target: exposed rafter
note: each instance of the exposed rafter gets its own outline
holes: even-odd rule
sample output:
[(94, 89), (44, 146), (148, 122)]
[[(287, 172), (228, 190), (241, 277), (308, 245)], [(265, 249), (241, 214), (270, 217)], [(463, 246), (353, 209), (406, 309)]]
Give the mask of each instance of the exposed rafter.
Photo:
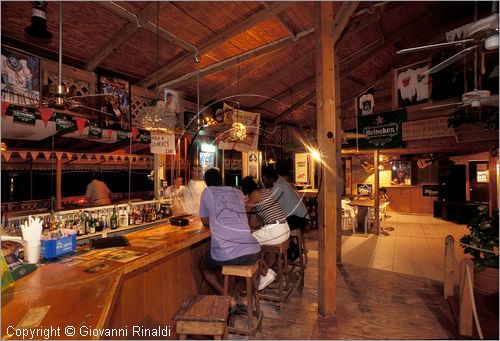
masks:
[(110, 55), (121, 45), (127, 40), (147, 21), (149, 17), (153, 15), (157, 9), (157, 2), (150, 2), (138, 13), (137, 18), (137, 22), (130, 22), (125, 25), (120, 31), (115, 34), (111, 40), (107, 42), (105, 46), (98, 51), (86, 64), (84, 68), (89, 71), (94, 71), (100, 64), (100, 63)]
[[(200, 76), (201, 78), (219, 71), (230, 66), (255, 58), (288, 46), (296, 42), (289, 36), (245, 52), (241, 54), (234, 56), (220, 62), (212, 64), (204, 68), (199, 70)], [(189, 83), (195, 80), (198, 72), (197, 70), (175, 79), (162, 83), (160, 87), (176, 88)], [(297, 41), (303, 39), (312, 38), (314, 30), (313, 28), (297, 34)]]
[[(160, 27), (157, 31), (157, 25), (149, 21), (147, 21), (142, 24), (143, 28), (155, 34), (158, 32), (161, 37), (166, 40), (187, 51), (194, 52), (197, 50), (192, 45), (179, 38), (171, 33)], [(137, 23), (137, 16), (122, 7), (118, 3), (111, 1), (96, 1), (95, 3), (102, 7), (106, 8), (115, 14), (133, 23)]]
[[(296, 28), (287, 22), (289, 21), (284, 18), (284, 13), (279, 13), (275, 15), (276, 20), (281, 24), (281, 25), (288, 33), (291, 37), (295, 37), (296, 33), (298, 32)], [(271, 5), (272, 4), (266, 1), (260, 1), (260, 2), (264, 7), (269, 9)]]
[[(220, 44), (236, 36), (257, 25), (261, 22), (269, 18), (282, 11), (292, 4), (291, 2), (278, 2), (273, 4), (268, 8), (266, 8), (243, 20), (238, 24), (218, 34), (203, 44), (198, 49), (198, 53), (203, 54), (211, 50)], [(155, 83), (157, 79), (161, 80), (170, 74), (178, 70), (189, 62), (194, 62), (194, 56), (190, 53), (189, 53), (168, 64), (144, 79), (138, 84), (139, 86), (148, 87)]]
[(333, 39), (335, 43), (337, 43), (341, 35), (349, 22), (352, 15), (359, 5), (359, 1), (347, 1), (342, 3), (339, 10), (335, 16), (333, 24)]
[(316, 90), (314, 90), (308, 94), (304, 97), (299, 100), (290, 107), (278, 115), (276, 119), (279, 121), (284, 119), (285, 117), (289, 115), (294, 111), (295, 111), (299, 109), (314, 99), (315, 99), (316, 95)]
[(311, 76), (294, 84), (291, 87), (274, 96), (270, 99), (264, 101), (256, 105), (256, 107), (264, 107), (264, 108), (274, 104), (290, 94), (290, 88), (293, 92), (294, 93), (298, 93), (305, 89), (315, 82), (315, 75)]

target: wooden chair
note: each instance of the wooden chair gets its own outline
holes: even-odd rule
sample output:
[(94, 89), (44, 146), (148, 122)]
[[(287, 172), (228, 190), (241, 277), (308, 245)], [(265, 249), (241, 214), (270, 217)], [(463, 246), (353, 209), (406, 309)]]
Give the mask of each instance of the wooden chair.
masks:
[(288, 259), (287, 252), (289, 245), (289, 240), (277, 245), (261, 245), (261, 258), (266, 254), (273, 254), (277, 257), (278, 275), (278, 288), (272, 287), (271, 286), (265, 289), (261, 295), (260, 295), (262, 299), (279, 302), (278, 308), (282, 311), (285, 303), (292, 290), (288, 281)]
[(204, 335), (213, 336), (215, 340), (227, 339), (227, 322), (231, 299), (229, 296), (206, 295), (193, 295), (187, 297), (181, 304), (172, 318), (176, 323), (176, 332), (181, 340), (185, 340), (188, 335)]
[[(366, 216), (364, 225), (365, 233), (366, 234), (368, 230), (371, 226), (372, 225), (375, 218), (374, 215), (374, 208), (372, 207), (368, 207), (368, 211)], [(380, 226), (381, 232), (383, 229), (384, 224), (385, 226), (385, 217), (389, 203), (390, 202), (385, 202), (381, 204), (380, 203), (379, 212), (379, 216)]]
[[(297, 244), (299, 248), (299, 270), (300, 280), (303, 284), (304, 280), (304, 275), (306, 266), (307, 248), (306, 250), (302, 229), (295, 229), (290, 231), (290, 239), (295, 239)], [(294, 262), (290, 264), (294, 265)]]
[[(253, 286), (253, 278), (260, 275), (259, 261), (251, 265), (224, 265), (222, 269), (222, 273), (224, 276), (224, 295), (228, 295), (229, 289), (229, 281), (230, 277), (242, 277), (246, 279), (246, 285), (248, 313), (247, 328), (239, 328), (232, 326), (228, 326), (228, 331), (231, 333), (247, 335), (255, 335), (256, 332), (261, 326), (263, 314), (260, 308), (260, 301), (258, 288)], [(254, 315), (258, 319), (254, 325)]]

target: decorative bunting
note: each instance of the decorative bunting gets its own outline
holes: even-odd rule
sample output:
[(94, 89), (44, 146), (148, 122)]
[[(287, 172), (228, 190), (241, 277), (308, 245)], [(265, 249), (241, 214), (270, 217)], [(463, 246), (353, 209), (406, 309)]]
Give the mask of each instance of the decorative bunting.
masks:
[(80, 132), (80, 136), (82, 134), (85, 127), (85, 125), (87, 121), (87, 119), (80, 117), (75, 117), (76, 123), (77, 123), (78, 131)]
[(63, 156), (63, 152), (56, 152), (55, 155), (56, 153), (57, 160), (61, 160), (62, 156)]
[(113, 160), (116, 162), (119, 158), (119, 156), (117, 155), (112, 155)]
[(47, 108), (42, 108), (38, 109), (39, 113), (40, 111), (41, 117), (45, 127), (47, 127), (48, 122), (52, 116), (53, 115), (53, 111), (51, 109)]
[(136, 139), (137, 135), (139, 134), (139, 130), (136, 128), (132, 128), (132, 139)]
[(39, 153), (37, 150), (36, 152), (32, 151), (30, 153), (33, 160), (34, 161), (36, 160), (39, 154)]
[[(2, 101), (1, 104), (1, 112), (2, 118), (6, 118), (6, 113), (8, 108), (10, 104), (4, 101)], [(9, 157), (10, 159), (10, 154)]]
[[(8, 151), (3, 151), (2, 154), (6, 160), (8, 162), (10, 159), (12, 152)], [(3, 101), (2, 103), (2, 108), (3, 106)]]
[(109, 136), (107, 137), (110, 138), (111, 138), (113, 133), (113, 130), (111, 129), (105, 129), (105, 135)]
[(67, 152), (66, 151), (66, 156), (70, 161), (72, 159), (73, 155), (73, 153)]
[(78, 153), (76, 155), (78, 161), (80, 161), (82, 159), (83, 155), (84, 154)]
[(85, 154), (85, 155), (88, 161), (89, 159), (89, 161), (95, 156), (93, 154)]
[(51, 156), (51, 152), (49, 151), (46, 151), (42, 152), (46, 159), (47, 160), (49, 160)]
[(20, 151), (18, 152), (20, 156), (23, 160), (25, 160), (28, 152), (24, 151)]

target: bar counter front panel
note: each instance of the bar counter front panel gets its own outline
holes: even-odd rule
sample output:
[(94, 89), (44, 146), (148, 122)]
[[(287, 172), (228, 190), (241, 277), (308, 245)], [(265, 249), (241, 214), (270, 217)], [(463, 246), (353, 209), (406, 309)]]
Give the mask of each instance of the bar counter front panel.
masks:
[[(50, 339), (151, 339), (160, 338), (177, 339), (171, 317), (186, 295), (211, 293), (209, 287), (202, 279), (198, 266), (199, 259), (210, 249), (209, 232), (197, 218), (185, 227), (176, 227), (166, 223), (158, 226), (127, 234), (130, 245), (121, 249), (145, 253), (142, 256), (127, 263), (116, 261), (92, 258), (92, 253), (106, 250), (97, 250), (84, 254), (77, 254), (59, 261), (42, 265), (35, 271), (18, 280), (10, 291), (2, 293), (2, 339), (22, 339), (19, 335), (8, 336), (23, 326), (36, 333), (34, 339), (44, 339), (44, 333), (50, 333)], [(97, 272), (87, 272), (92, 267), (102, 269)], [(157, 337), (153, 333), (171, 333)], [(37, 321), (36, 314), (42, 315), (43, 319)]]

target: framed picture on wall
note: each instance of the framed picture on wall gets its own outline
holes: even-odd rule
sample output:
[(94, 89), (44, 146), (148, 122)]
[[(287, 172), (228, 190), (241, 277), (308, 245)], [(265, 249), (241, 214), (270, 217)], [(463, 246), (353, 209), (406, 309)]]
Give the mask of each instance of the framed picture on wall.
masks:
[(130, 94), (130, 86), (129, 82), (112, 76), (99, 75), (98, 92), (104, 96), (100, 96), (100, 102), (99, 110), (103, 111), (100, 113), (101, 119), (101, 124), (104, 128), (131, 131), (131, 109), (130, 105), (131, 101)]
[(356, 109), (357, 116), (369, 115), (375, 112), (374, 92), (374, 88), (372, 85), (372, 87), (368, 89), (356, 97), (356, 106), (355, 111)]
[(357, 194), (361, 196), (371, 196), (373, 192), (373, 185), (371, 184), (367, 184), (363, 183), (361, 184), (357, 184)]
[(2, 56), (1, 97), (3, 101), (23, 106), (38, 107), (40, 100), (40, 59), (37, 57), (18, 50), (1, 46)]
[(428, 75), (423, 75), (430, 67), (430, 59), (400, 68), (394, 70), (394, 103), (396, 108), (400, 108), (413, 105), (425, 103), (429, 102), (430, 92), (430, 84)]

